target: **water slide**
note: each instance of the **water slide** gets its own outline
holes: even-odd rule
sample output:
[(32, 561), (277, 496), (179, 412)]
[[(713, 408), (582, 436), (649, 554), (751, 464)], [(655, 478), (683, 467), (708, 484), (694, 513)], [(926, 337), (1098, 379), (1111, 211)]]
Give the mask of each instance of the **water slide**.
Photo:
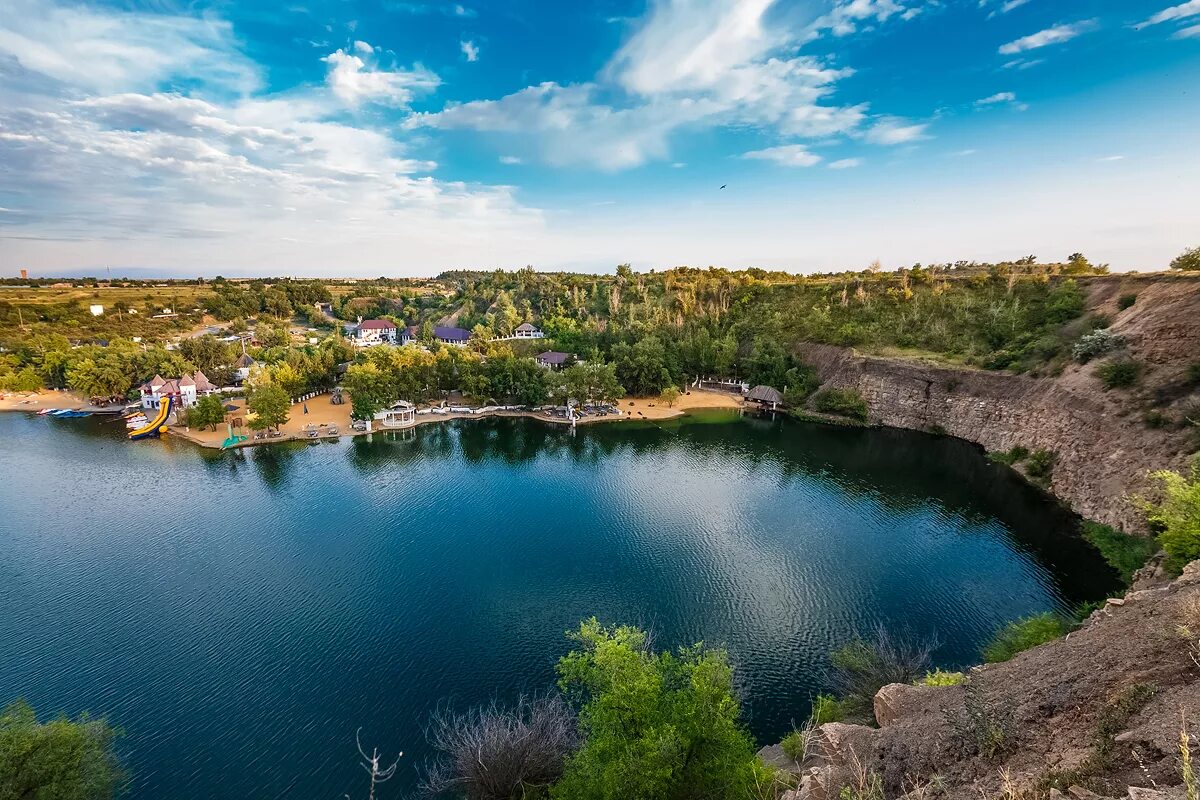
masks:
[(137, 440), (159, 435), (167, 430), (166, 423), (173, 406), (173, 398), (165, 397), (160, 400), (159, 410), (155, 417), (144, 426), (128, 433), (130, 440)]

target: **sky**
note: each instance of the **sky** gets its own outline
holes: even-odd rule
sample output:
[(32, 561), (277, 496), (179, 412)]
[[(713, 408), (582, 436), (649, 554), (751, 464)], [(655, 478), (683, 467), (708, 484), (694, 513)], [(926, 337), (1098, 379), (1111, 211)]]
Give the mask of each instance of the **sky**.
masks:
[(1115, 269), (1159, 269), (1200, 235), (1200, 0), (577, 0), (410, 0), (283, 0), (279, 2), (0, 0), (0, 275), (146, 270), (165, 275), (425, 276), (453, 268), (609, 271), (622, 262), (643, 270), (684, 265), (817, 271), (967, 260), (1062, 259), (1076, 250)]

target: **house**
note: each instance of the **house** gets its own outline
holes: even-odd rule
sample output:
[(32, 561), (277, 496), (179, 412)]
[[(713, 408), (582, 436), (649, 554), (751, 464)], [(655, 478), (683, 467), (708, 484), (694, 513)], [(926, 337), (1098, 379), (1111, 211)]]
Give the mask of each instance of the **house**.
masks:
[(379, 344), (397, 344), (397, 326), (390, 321), (381, 319), (371, 319), (373, 320), (360, 321), (355, 328), (354, 336), (359, 346), (371, 346)]
[(397, 343), (402, 346), (412, 344), (417, 342), (419, 338), (419, 332), (417, 326), (408, 326), (399, 330), (398, 334)]
[(530, 323), (526, 322), (518, 326), (514, 331), (514, 337), (518, 339), (539, 339), (544, 338), (544, 333), (538, 328)]
[(317, 313), (322, 314), (329, 317), (333, 317), (333, 308), (332, 303), (322, 302), (315, 302), (314, 307)]
[(199, 397), (215, 393), (217, 389), (200, 370), (193, 375), (185, 374), (178, 379), (167, 380), (156, 374), (153, 379), (140, 387), (141, 404), (144, 409), (156, 409), (164, 397), (173, 397), (180, 406), (187, 408), (195, 405)]
[(536, 362), (541, 366), (553, 370), (558, 370), (566, 366), (574, 360), (573, 354), (553, 351), (548, 351), (540, 354), (535, 357)]
[(254, 359), (244, 352), (234, 363), (234, 380), (238, 383), (243, 383), (248, 379), (251, 369), (256, 363)]
[(773, 387), (765, 385), (759, 385), (751, 389), (746, 398), (763, 406), (774, 410), (778, 407), (783, 405), (784, 400), (781, 392)]
[(468, 342), (471, 336), (471, 332), (461, 328), (453, 327), (436, 326), (434, 329), (434, 337), (437, 341), (454, 346), (465, 346)]
[(406, 428), (415, 424), (415, 405), (406, 401), (398, 401), (387, 408), (375, 413), (372, 418), (383, 428), (387, 429)]

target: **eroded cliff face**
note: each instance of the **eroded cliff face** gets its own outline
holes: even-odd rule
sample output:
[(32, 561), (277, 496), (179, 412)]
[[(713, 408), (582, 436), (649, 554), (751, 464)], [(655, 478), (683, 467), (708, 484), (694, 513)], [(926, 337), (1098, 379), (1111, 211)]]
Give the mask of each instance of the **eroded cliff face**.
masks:
[[(1116, 277), (1095, 280), (1088, 285), (1090, 309), (1113, 318), (1112, 330), (1128, 339), (1127, 355), (1144, 362), (1148, 370), (1139, 389), (1106, 391), (1094, 374), (1096, 364), (1071, 365), (1059, 376), (1041, 378), (978, 370), (950, 368), (919, 361), (859, 355), (846, 349), (822, 345), (803, 345), (800, 355), (816, 368), (824, 385), (857, 389), (869, 405), (871, 422), (916, 430), (939, 431), (978, 443), (990, 452), (1019, 446), (1049, 449), (1058, 455), (1050, 490), (1083, 516), (1135, 533), (1144, 530), (1143, 516), (1128, 497), (1147, 489), (1147, 472), (1158, 469), (1182, 469), (1194, 447), (1188, 431), (1174, 427), (1157, 429), (1145, 424), (1144, 413), (1153, 404), (1169, 411), (1197, 393), (1182, 383), (1189, 364), (1200, 359), (1200, 281), (1168, 277), (1138, 278)], [(1136, 292), (1138, 302), (1122, 312), (1116, 306), (1118, 296)]]

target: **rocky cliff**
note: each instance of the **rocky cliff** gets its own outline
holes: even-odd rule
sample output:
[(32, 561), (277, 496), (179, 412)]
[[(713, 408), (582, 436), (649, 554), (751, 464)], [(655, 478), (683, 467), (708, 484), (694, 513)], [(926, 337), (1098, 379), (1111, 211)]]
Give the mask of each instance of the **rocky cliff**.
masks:
[[(1144, 489), (1148, 470), (1182, 467), (1195, 446), (1188, 432), (1174, 425), (1154, 429), (1143, 420), (1148, 409), (1162, 409), (1168, 414), (1197, 394), (1186, 378), (1189, 365), (1200, 360), (1200, 281), (1169, 276), (1147, 277), (1112, 276), (1088, 283), (1090, 311), (1110, 317), (1112, 331), (1124, 337), (1128, 345), (1118, 357), (1133, 357), (1147, 367), (1138, 389), (1106, 391), (1095, 373), (1096, 364), (1069, 365), (1057, 376), (1036, 377), (945, 366), (913, 360), (861, 355), (842, 348), (820, 345), (802, 345), (800, 354), (815, 367), (826, 386), (856, 388), (868, 403), (872, 422), (898, 427), (942, 432), (975, 442), (991, 452), (1019, 446), (1052, 450), (1057, 456), (1050, 489), (1081, 515), (1134, 533), (1144, 526), (1141, 515), (1127, 497)], [(1124, 294), (1137, 294), (1134, 306), (1119, 310), (1116, 300)]]
[(783, 795), (788, 800), (836, 800), (846, 786), (855, 800), (901, 797), (976, 800), (991, 798), (1064, 798), (1063, 791), (1075, 800), (1128, 796), (1132, 800), (1162, 800), (1184, 796), (1185, 769), (1180, 748), (1181, 731), (1189, 732), (1194, 771), (1200, 771), (1200, 741), (1197, 737), (1200, 696), (1200, 561), (1195, 561), (1174, 581), (1137, 589), (1110, 601), (1070, 635), (1019, 654), (1009, 662), (973, 668), (962, 685), (933, 687), (892, 684), (878, 691), (874, 709), (879, 728), (830, 722), (813, 731), (800, 761), (789, 760), (778, 746), (762, 750), (764, 759), (796, 775), (797, 789)]

